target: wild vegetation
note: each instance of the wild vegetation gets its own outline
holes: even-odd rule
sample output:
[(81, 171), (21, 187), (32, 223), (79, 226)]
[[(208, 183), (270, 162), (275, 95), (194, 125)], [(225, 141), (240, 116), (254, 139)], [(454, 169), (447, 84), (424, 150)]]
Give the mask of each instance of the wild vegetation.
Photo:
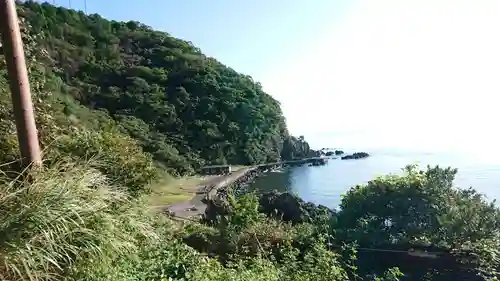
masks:
[[(456, 170), (436, 167), (421, 171), (416, 167), (408, 167), (404, 174), (382, 177), (351, 189), (344, 196), (339, 211), (328, 210), (298, 200), (293, 215), (282, 202), (293, 202), (293, 197), (276, 195), (260, 199), (251, 194), (234, 200), (231, 196), (224, 215), (211, 222), (176, 222), (151, 210), (147, 198), (149, 183), (169, 172), (187, 172), (203, 162), (232, 161), (246, 163), (265, 161), (280, 154), (286, 157), (300, 157), (311, 152), (303, 138), (289, 137), (277, 104), (257, 87), (250, 92), (251, 80), (204, 56), (189, 44), (136, 23), (119, 23), (44, 4), (26, 3), (18, 6), (23, 17), (24, 37), (40, 139), (44, 149), (44, 168), (19, 176), (17, 144), (3, 57), (0, 61), (0, 162), (0, 190), (0, 280), (96, 280), (165, 281), (251, 280), (316, 281), (347, 280), (498, 280), (500, 210), (472, 189), (462, 190), (451, 187)], [(127, 75), (138, 61), (152, 76), (144, 80), (147, 84), (128, 84)], [(233, 131), (207, 125), (222, 116), (236, 124), (240, 130)], [(407, 255), (408, 248), (428, 249), (434, 256), (423, 258)], [(229, 94), (240, 111), (226, 108), (214, 113), (207, 106), (231, 106), (225, 96)], [(203, 145), (218, 143), (218, 138), (232, 142), (212, 150), (227, 153), (217, 156)], [(202, 108), (208, 110), (201, 115), (189, 115)], [(153, 121), (148, 113), (162, 114)], [(193, 134), (205, 140), (203, 144)]]
[(50, 72), (57, 77), (66, 97), (64, 108), (66, 115), (78, 115), (78, 109), (74, 105), (75, 101), (113, 120), (117, 129), (122, 133), (134, 138), (154, 159), (173, 171), (187, 173), (205, 163), (218, 164), (253, 164), (307, 156), (311, 151), (303, 137), (295, 138), (288, 133), (279, 102), (263, 91), (260, 84), (247, 75), (240, 74), (212, 58), (206, 56), (189, 42), (178, 39), (137, 22), (124, 22), (108, 21), (95, 14), (90, 15), (50, 5), (25, 2), (23, 14), (35, 34), (40, 34), (38, 42), (48, 53), (48, 59), (44, 61), (50, 68)]

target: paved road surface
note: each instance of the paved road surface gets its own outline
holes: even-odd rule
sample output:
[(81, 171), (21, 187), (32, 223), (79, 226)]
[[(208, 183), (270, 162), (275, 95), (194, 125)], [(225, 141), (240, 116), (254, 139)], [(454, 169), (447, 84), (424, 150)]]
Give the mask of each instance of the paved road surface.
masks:
[(187, 219), (195, 217), (199, 217), (205, 213), (206, 205), (202, 201), (210, 190), (205, 190), (205, 186), (213, 186), (217, 189), (221, 188), (233, 182), (254, 168), (244, 168), (235, 172), (230, 175), (222, 176), (217, 176), (209, 179), (198, 186), (197, 194), (193, 198), (188, 201), (171, 205), (166, 207), (166, 210), (174, 214), (175, 217), (182, 219)]

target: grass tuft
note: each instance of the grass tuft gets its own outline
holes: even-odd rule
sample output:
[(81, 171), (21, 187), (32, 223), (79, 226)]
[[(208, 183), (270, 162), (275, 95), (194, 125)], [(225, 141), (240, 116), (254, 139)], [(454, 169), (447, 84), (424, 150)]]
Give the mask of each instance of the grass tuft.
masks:
[(139, 206), (132, 204), (123, 189), (108, 186), (108, 179), (97, 170), (89, 167), (60, 163), (53, 168), (31, 173), (23, 178), (29, 178), (30, 182), (21, 179), (13, 180), (0, 176), (0, 280), (53, 280), (72, 273), (76, 270), (74, 265), (82, 261), (102, 261), (105, 257), (135, 251), (135, 240), (144, 237), (154, 238), (154, 232), (138, 210)]

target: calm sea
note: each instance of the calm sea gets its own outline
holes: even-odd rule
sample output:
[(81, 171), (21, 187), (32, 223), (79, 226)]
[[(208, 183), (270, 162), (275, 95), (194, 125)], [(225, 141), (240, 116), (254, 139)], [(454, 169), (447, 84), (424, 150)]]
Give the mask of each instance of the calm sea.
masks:
[(371, 157), (359, 160), (349, 160), (331, 159), (327, 165), (312, 167), (306, 166), (287, 169), (283, 172), (271, 172), (255, 181), (250, 188), (261, 192), (274, 190), (294, 192), (306, 201), (324, 205), (334, 209), (339, 205), (341, 197), (349, 188), (358, 184), (367, 182), (377, 176), (391, 173), (395, 174), (400, 173), (402, 168), (408, 164), (419, 164), (423, 169), (427, 165), (451, 166), (458, 169), (458, 174), (455, 180), (455, 186), (465, 188), (472, 187), (486, 195), (489, 200), (500, 199), (500, 159), (486, 155), (479, 155), (472, 153), (451, 153), (439, 152), (425, 153), (398, 150), (380, 149), (371, 152)]

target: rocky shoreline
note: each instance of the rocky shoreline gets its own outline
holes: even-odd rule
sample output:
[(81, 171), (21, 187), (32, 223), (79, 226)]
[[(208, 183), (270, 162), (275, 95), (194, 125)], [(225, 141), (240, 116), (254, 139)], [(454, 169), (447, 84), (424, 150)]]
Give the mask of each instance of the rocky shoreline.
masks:
[[(307, 164), (299, 162), (292, 162), (288, 163), (281, 163), (251, 167), (235, 174), (229, 175), (218, 183), (209, 185), (202, 188), (197, 194), (203, 197), (198, 201), (206, 207), (200, 213), (205, 220), (214, 221), (218, 215), (225, 214), (230, 207), (230, 199), (232, 195), (238, 197), (247, 193), (249, 187), (256, 179), (277, 168), (301, 166)], [(259, 202), (262, 212), (268, 214), (281, 215), (283, 220), (295, 223), (306, 221), (318, 217), (320, 213), (326, 213), (331, 215), (335, 211), (323, 206), (313, 204), (304, 201), (297, 196), (286, 192), (279, 192), (275, 191), (262, 194), (259, 194)], [(324, 161), (320, 163), (309, 163), (309, 166), (318, 166), (326, 164), (327, 159), (338, 159), (337, 156), (342, 160), (357, 159), (365, 158), (371, 156), (365, 152), (358, 152), (351, 154), (346, 154), (341, 150), (335, 150), (329, 153), (330, 158), (322, 157), (317, 158)]]
[(368, 153), (364, 152), (357, 152), (350, 155), (345, 155), (341, 157), (341, 160), (361, 159), (366, 158), (370, 156)]
[[(282, 220), (293, 224), (307, 222), (314, 222), (324, 218), (328, 218), (335, 214), (335, 211), (325, 206), (319, 205), (304, 201), (296, 195), (286, 192), (273, 191), (259, 195), (259, 204), (261, 212), (269, 216), (277, 216)], [(204, 220), (210, 222), (215, 222), (218, 216), (228, 214), (231, 210), (231, 195), (239, 196), (245, 194), (249, 185), (258, 177), (270, 171), (269, 168), (259, 167), (248, 172), (230, 184), (219, 189), (210, 196), (207, 194), (203, 201), (207, 206), (205, 210)]]

